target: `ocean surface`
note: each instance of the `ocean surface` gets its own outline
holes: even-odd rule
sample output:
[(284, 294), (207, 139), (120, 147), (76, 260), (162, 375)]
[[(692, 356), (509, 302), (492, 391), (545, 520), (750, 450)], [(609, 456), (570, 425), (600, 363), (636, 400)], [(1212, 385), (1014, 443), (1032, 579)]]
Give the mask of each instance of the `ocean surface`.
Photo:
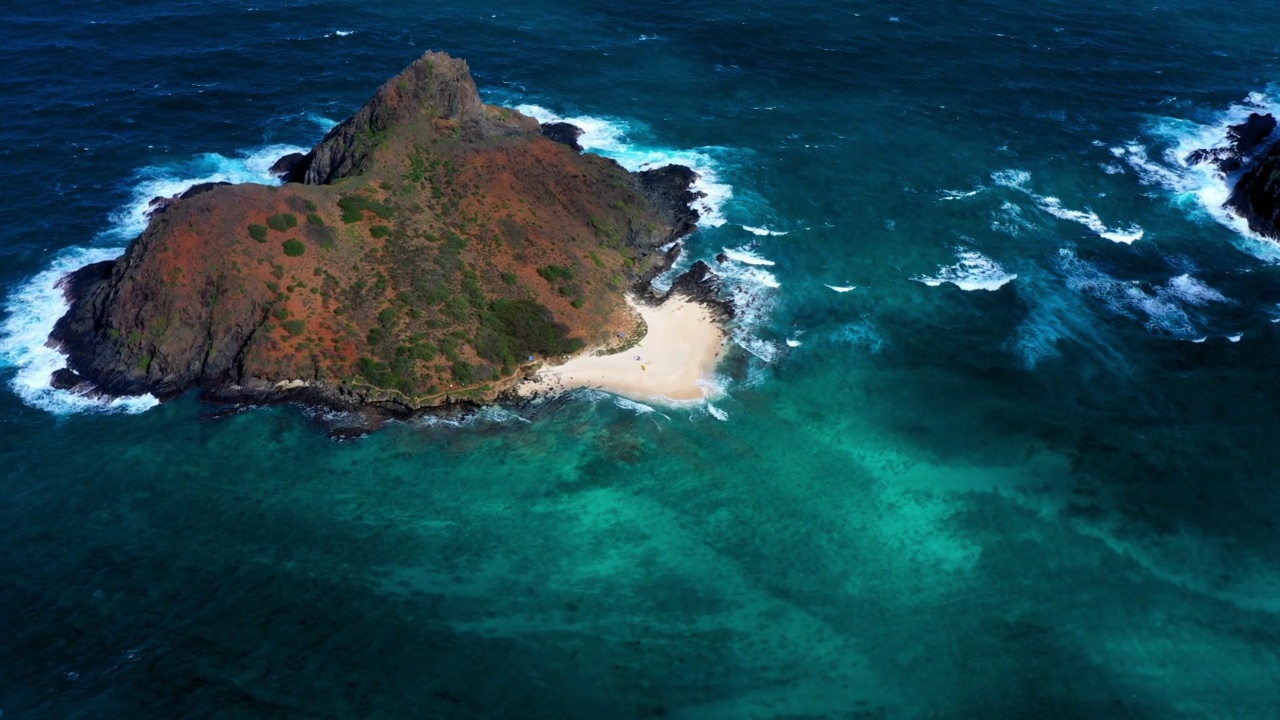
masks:
[[(1280, 110), (1280, 19), (1269, 1), (1133, 3), (1115, 0), (543, 2), (134, 0), (109, 4), (52, 0), (6, 7), (0, 34), (0, 718), (30, 718), (1278, 718), (1280, 706), (1280, 246), (1252, 236), (1219, 209), (1227, 183), (1181, 160), (1253, 111)], [(427, 48), (468, 58), (485, 99), (583, 125), (588, 146), (633, 168), (682, 161), (700, 171), (704, 220), (685, 261), (729, 255), (719, 268), (744, 310), (710, 405), (646, 405), (591, 392), (539, 406), (396, 424), (355, 442), (329, 440), (330, 419), (296, 406), (222, 413), (190, 396), (159, 406), (147, 397), (105, 404), (47, 389), (60, 357), (42, 343), (64, 304), (54, 283), (71, 268), (117, 255), (144, 226), (146, 201), (204, 180), (260, 181), (278, 155), (309, 146)]]

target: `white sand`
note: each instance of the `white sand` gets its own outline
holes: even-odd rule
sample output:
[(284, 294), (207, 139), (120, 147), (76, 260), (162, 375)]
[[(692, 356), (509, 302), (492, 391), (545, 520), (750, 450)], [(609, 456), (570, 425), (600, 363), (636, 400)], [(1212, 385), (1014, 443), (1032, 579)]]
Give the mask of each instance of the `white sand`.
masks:
[(657, 306), (629, 302), (645, 321), (649, 331), (636, 346), (613, 355), (591, 356), (590, 350), (559, 365), (542, 368), (537, 376), (520, 384), (516, 389), (518, 395), (526, 397), (542, 394), (554, 394), (576, 388), (595, 388), (640, 401), (661, 400), (686, 401), (703, 399), (709, 391), (699, 381), (709, 381), (725, 346), (726, 334), (710, 309), (681, 297), (672, 297)]

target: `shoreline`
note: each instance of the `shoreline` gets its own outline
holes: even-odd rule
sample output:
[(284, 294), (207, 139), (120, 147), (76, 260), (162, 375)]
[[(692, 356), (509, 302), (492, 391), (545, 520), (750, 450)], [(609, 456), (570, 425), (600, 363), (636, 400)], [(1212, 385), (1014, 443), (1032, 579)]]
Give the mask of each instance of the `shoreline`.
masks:
[(633, 346), (609, 355), (592, 355), (593, 349), (588, 349), (558, 365), (544, 366), (532, 377), (518, 384), (513, 390), (515, 397), (526, 400), (542, 397), (555, 397), (571, 390), (583, 388), (597, 389), (636, 401), (693, 402), (705, 400), (711, 395), (712, 387), (709, 382), (726, 349), (728, 336), (716, 311), (704, 303), (678, 293), (654, 304), (636, 300), (631, 294), (626, 297), (628, 305), (642, 318), (648, 329), (646, 335)]

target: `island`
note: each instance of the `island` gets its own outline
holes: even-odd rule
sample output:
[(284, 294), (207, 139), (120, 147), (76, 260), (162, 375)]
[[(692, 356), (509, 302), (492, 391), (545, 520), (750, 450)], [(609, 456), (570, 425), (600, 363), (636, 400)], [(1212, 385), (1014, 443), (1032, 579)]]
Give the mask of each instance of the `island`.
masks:
[(332, 129), (309, 153), (285, 156), (273, 168), (281, 185), (207, 183), (153, 202), (149, 225), (118, 259), (81, 268), (62, 281), (70, 305), (49, 338), (68, 360), (51, 380), (59, 388), (108, 396), (152, 394), (164, 401), (197, 388), (209, 400), (239, 403), (297, 402), (340, 410), (372, 408), (391, 415), (407, 415), (450, 404), (518, 400), (575, 387), (598, 387), (635, 398), (697, 399), (724, 346), (723, 324), (734, 312), (710, 266), (698, 261), (661, 295), (652, 290), (652, 279), (671, 268), (698, 219), (693, 170), (675, 165), (635, 173), (577, 146), (580, 131), (563, 123), (544, 126), (514, 110), (483, 103), (465, 61), (430, 51), (383, 85), (357, 113)]

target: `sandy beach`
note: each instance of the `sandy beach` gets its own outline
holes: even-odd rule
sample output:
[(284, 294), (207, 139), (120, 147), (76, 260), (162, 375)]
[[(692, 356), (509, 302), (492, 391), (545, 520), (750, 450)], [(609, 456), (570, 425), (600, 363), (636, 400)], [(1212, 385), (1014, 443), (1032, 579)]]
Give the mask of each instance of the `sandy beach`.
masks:
[(681, 401), (702, 400), (708, 392), (700, 381), (709, 380), (725, 346), (726, 333), (712, 311), (705, 306), (682, 297), (672, 297), (656, 306), (628, 301), (647, 323), (648, 332), (637, 345), (619, 353), (608, 355), (593, 355), (588, 351), (561, 364), (542, 368), (538, 375), (518, 386), (516, 391), (519, 396), (552, 395), (575, 388), (594, 388), (639, 401), (664, 400)]

